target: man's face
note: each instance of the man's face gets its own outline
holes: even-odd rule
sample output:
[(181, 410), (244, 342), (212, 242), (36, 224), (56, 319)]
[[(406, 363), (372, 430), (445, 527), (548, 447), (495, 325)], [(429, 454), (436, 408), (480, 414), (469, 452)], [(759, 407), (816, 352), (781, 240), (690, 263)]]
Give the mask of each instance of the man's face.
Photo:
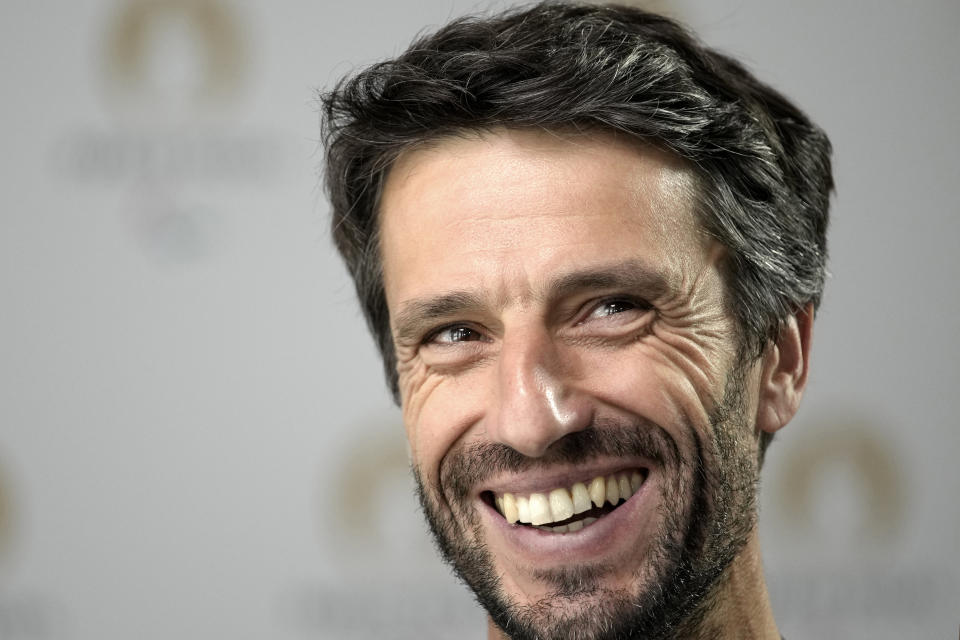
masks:
[(405, 154), (389, 173), (381, 205), (381, 243), (385, 286), (396, 350), (404, 419), (424, 508), (444, 555), (475, 590), (497, 624), (516, 636), (615, 637), (618, 627), (654, 631), (682, 619), (700, 604), (754, 530), (757, 462), (752, 426), (757, 404), (750, 371), (737, 369), (735, 330), (724, 305), (720, 247), (699, 230), (693, 214), (693, 179), (687, 166), (666, 153), (605, 135), (572, 135), (504, 130), (446, 140)]

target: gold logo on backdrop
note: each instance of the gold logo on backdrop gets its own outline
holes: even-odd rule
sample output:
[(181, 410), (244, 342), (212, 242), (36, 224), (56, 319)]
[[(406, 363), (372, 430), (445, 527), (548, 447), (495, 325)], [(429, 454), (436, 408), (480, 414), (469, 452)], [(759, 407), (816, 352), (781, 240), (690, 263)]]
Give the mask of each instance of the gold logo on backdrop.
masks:
[(409, 486), (409, 463), (404, 441), (402, 426), (390, 424), (362, 430), (369, 435), (356, 440), (344, 457), (337, 479), (336, 504), (332, 505), (336, 509), (338, 526), (351, 537), (362, 538), (366, 542), (376, 538), (380, 532), (379, 522), (383, 516), (379, 510), (378, 496), (385, 489), (399, 484)]
[(243, 71), (245, 54), (243, 38), (230, 12), (215, 0), (129, 0), (117, 11), (105, 39), (107, 76), (114, 88), (133, 94), (142, 94), (150, 77), (150, 56), (158, 53), (157, 40), (164, 30), (173, 27), (187, 35), (197, 54), (199, 64), (194, 69), (201, 75), (194, 89), (194, 98), (200, 100), (226, 97), (239, 85)]
[(891, 447), (874, 427), (862, 420), (846, 420), (831, 425), (806, 441), (789, 442), (781, 464), (781, 491), (785, 517), (795, 531), (808, 527), (816, 507), (814, 501), (817, 480), (834, 470), (843, 469), (852, 486), (838, 488), (853, 490), (858, 495), (861, 519), (858, 525), (866, 539), (890, 541), (900, 529), (905, 517), (904, 479)]
[(219, 188), (239, 189), (249, 193), (269, 187), (292, 156), (292, 147), (270, 126), (239, 124), (233, 115), (245, 105), (240, 91), (254, 67), (248, 63), (256, 31), (249, 32), (240, 9), (225, 0), (116, 0), (97, 31), (99, 56), (95, 69), (110, 117), (100, 124), (84, 123), (65, 129), (50, 151), (50, 169), (74, 181), (122, 191), (118, 206), (133, 235), (147, 254), (165, 262), (186, 263), (209, 256), (228, 241), (226, 212), (235, 208), (224, 201)]

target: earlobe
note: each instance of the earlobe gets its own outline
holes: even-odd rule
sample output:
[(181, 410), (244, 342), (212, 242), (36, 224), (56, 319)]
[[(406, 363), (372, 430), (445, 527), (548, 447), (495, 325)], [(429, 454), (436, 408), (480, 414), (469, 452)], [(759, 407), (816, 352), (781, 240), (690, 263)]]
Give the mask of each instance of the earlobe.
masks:
[(758, 429), (772, 434), (787, 424), (795, 414), (799, 406), (807, 380), (814, 314), (813, 305), (809, 304), (786, 320), (775, 343), (771, 343), (763, 357), (756, 425)]

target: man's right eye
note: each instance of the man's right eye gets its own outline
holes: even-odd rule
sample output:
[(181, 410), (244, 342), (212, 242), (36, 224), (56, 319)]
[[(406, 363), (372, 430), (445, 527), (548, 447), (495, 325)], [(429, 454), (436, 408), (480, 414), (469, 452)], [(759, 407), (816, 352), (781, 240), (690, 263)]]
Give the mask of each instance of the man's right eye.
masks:
[(461, 325), (452, 325), (438, 330), (429, 335), (425, 341), (428, 344), (451, 344), (463, 342), (481, 340), (482, 336), (479, 332), (467, 326)]

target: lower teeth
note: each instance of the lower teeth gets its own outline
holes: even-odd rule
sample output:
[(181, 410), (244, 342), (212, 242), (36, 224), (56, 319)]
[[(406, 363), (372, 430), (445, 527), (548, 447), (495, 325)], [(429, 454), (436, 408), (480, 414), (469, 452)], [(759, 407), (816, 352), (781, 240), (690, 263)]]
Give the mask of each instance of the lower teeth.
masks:
[(588, 517), (583, 519), (563, 525), (553, 527), (549, 526), (536, 526), (537, 529), (551, 533), (570, 533), (578, 531), (587, 526), (597, 521), (599, 519), (592, 517)]

